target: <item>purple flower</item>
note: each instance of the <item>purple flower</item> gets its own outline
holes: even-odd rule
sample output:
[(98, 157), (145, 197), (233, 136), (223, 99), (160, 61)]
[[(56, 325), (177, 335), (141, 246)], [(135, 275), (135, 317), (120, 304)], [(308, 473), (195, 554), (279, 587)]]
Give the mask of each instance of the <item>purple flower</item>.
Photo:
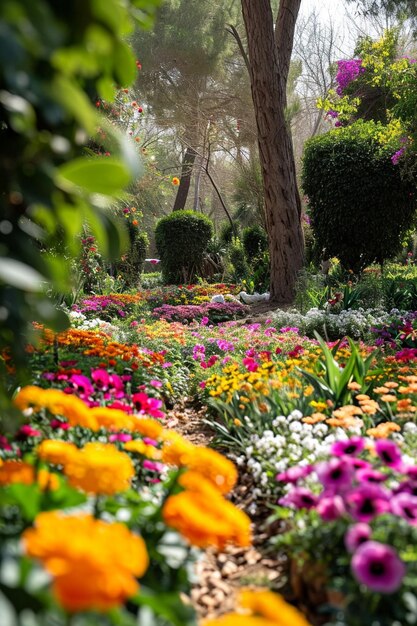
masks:
[(338, 69), (336, 76), (336, 81), (338, 85), (336, 91), (339, 96), (341, 96), (348, 85), (354, 80), (362, 73), (366, 70), (362, 66), (362, 59), (350, 59), (348, 60), (341, 60), (337, 61)]
[(375, 448), (376, 452), (382, 461), (389, 467), (396, 469), (401, 469), (402, 463), (401, 453), (397, 445), (393, 442), (389, 440), (385, 439), (380, 439), (375, 443)]
[(343, 516), (346, 511), (342, 497), (338, 495), (332, 496), (325, 496), (320, 499), (317, 505), (316, 509), (319, 514), (323, 520), (328, 522), (333, 521)]
[(391, 156), (391, 160), (393, 164), (393, 165), (397, 165), (399, 161), (405, 152), (405, 147), (402, 147)]
[(365, 446), (365, 442), (363, 438), (359, 437), (351, 437), (350, 439), (343, 441), (338, 441), (333, 444), (331, 448), (331, 454), (337, 456), (350, 455), (355, 456), (361, 452)]
[(297, 483), (299, 479), (304, 478), (312, 472), (313, 468), (311, 465), (303, 466), (298, 466), (292, 467), (281, 473), (276, 476), (276, 480), (288, 483), (293, 483), (293, 484)]
[(405, 564), (401, 560), (395, 550), (391, 547), (375, 541), (368, 541), (359, 546), (359, 547), (353, 556), (351, 564), (353, 574), (359, 583), (366, 585), (372, 591), (383, 593), (392, 593), (396, 591), (400, 588), (406, 572)]
[(372, 533), (372, 529), (368, 524), (362, 523), (358, 523), (349, 527), (345, 535), (344, 540), (345, 545), (347, 550), (352, 553), (356, 551), (359, 546), (363, 543), (368, 541), (371, 537)]
[(353, 470), (350, 463), (345, 459), (330, 459), (330, 461), (321, 463), (317, 465), (316, 470), (319, 479), (326, 490), (333, 491), (342, 491), (350, 488), (353, 476)]
[(378, 471), (371, 468), (364, 468), (358, 470), (356, 476), (359, 483), (367, 482), (370, 483), (379, 483), (383, 482), (388, 478), (387, 474)]
[(346, 498), (349, 510), (353, 518), (359, 522), (369, 522), (377, 516), (389, 510), (389, 505), (387, 492), (377, 485), (369, 483), (365, 483), (349, 493)]
[(391, 499), (390, 504), (391, 512), (395, 515), (399, 516), (407, 520), (412, 526), (417, 526), (417, 497), (405, 492), (403, 492), (396, 495)]
[(292, 491), (283, 497), (279, 500), (279, 504), (285, 506), (292, 505), (298, 508), (312, 509), (316, 506), (318, 498), (312, 492), (307, 489), (303, 487), (295, 487)]

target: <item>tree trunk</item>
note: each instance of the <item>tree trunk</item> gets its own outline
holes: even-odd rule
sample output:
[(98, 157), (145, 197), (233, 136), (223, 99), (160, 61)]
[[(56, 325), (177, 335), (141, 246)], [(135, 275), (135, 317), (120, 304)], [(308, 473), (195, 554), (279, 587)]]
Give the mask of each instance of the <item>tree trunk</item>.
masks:
[(264, 188), (265, 202), (265, 221), (268, 234), (271, 270), (270, 301), (280, 305), (290, 304), (294, 299), (297, 276), (303, 264), (304, 243), (301, 222), (301, 204), (296, 182), (296, 172), (291, 137), (285, 120), (286, 88), (295, 24), (301, 0), (281, 0), (274, 33), (274, 26), (270, 0), (242, 0), (242, 7), (247, 36), (250, 65), (251, 87), (257, 126), (258, 141)]
[(181, 170), (180, 182), (174, 204), (173, 211), (184, 209), (187, 199), (189, 191), (192, 171), (197, 153), (193, 147), (189, 146), (186, 150), (182, 163)]

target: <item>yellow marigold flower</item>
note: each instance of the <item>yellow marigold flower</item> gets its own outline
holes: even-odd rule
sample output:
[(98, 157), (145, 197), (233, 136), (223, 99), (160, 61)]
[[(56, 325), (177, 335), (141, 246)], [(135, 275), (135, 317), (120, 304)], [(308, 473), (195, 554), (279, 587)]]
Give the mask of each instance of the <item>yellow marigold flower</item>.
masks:
[(59, 415), (65, 417), (72, 426), (80, 426), (96, 430), (98, 429), (98, 425), (91, 411), (83, 401), (75, 396), (66, 394), (60, 390), (54, 389), (44, 389), (34, 386), (28, 386), (21, 389), (14, 399), (15, 406), (21, 410), (32, 408), (36, 413), (43, 408), (48, 410), (55, 415)]
[(139, 433), (143, 436), (148, 437), (154, 439), (158, 439), (162, 434), (164, 430), (161, 424), (155, 420), (150, 418), (139, 418), (135, 417), (132, 426), (132, 431)]
[(58, 476), (42, 469), (36, 474), (33, 466), (26, 462), (14, 460), (6, 460), (0, 467), (0, 486), (4, 486), (17, 483), (31, 485), (37, 482), (42, 489), (47, 489), (54, 490), (58, 488), (59, 484)]
[(222, 549), (231, 542), (240, 546), (250, 546), (251, 535), (249, 518), (231, 503), (223, 498), (217, 489), (200, 475), (194, 472), (188, 472), (179, 479), (181, 486), (185, 487), (185, 491), (169, 497), (165, 503), (162, 511), (163, 519), (167, 525), (176, 529), (193, 545), (204, 548), (212, 546)]
[(121, 604), (138, 591), (137, 577), (142, 576), (148, 567), (148, 557), (145, 544), (142, 538), (130, 532), (123, 523), (108, 523), (95, 519), (89, 515), (77, 515), (65, 516), (55, 511), (40, 514), (36, 519), (35, 527), (24, 531), (23, 538), (26, 555), (39, 559), (47, 570), (53, 577), (53, 591), (63, 607), (70, 612), (89, 610), (106, 611)]
[(269, 591), (248, 591), (241, 592), (240, 599), (242, 613), (233, 613), (216, 618), (203, 621), (201, 626), (310, 626), (305, 617), (296, 608), (289, 604), (280, 596)]
[(43, 440), (37, 448), (37, 455), (44, 461), (56, 465), (65, 465), (66, 463), (73, 454), (78, 452), (78, 448), (73, 444), (58, 440)]
[(91, 409), (91, 414), (96, 420), (99, 427), (111, 430), (131, 430), (135, 419), (121, 410), (108, 408), (109, 407), (95, 407)]
[(88, 443), (84, 448), (71, 455), (64, 469), (64, 473), (68, 478), (71, 485), (88, 493), (109, 495), (127, 490), (134, 475), (134, 467), (129, 455), (119, 451), (113, 444)]
[(132, 440), (124, 444), (124, 449), (129, 452), (140, 454), (149, 458), (153, 460), (160, 460), (162, 456), (161, 451), (153, 446), (145, 444), (142, 440)]

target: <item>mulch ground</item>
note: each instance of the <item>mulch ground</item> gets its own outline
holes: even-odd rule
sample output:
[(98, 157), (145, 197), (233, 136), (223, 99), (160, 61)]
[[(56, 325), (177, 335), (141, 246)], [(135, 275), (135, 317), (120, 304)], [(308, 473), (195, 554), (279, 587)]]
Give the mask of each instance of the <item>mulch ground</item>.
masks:
[[(200, 618), (211, 618), (232, 611), (236, 608), (237, 593), (241, 587), (267, 587), (278, 591), (287, 580), (283, 574), (286, 567), (286, 561), (267, 551), (268, 538), (278, 530), (267, 524), (265, 511), (262, 511), (259, 519), (253, 520), (253, 545), (246, 549), (230, 547), (224, 552), (213, 550), (207, 550), (196, 564), (195, 570), (196, 580), (191, 593), (191, 601)], [(167, 426), (174, 429), (196, 445), (209, 445), (214, 435), (212, 429), (203, 421), (207, 416), (205, 408), (197, 408), (185, 402), (183, 406), (176, 407), (167, 413)], [(252, 486), (248, 480), (248, 475), (242, 474), (236, 487), (230, 495), (231, 501), (245, 511), (252, 500), (251, 496)]]

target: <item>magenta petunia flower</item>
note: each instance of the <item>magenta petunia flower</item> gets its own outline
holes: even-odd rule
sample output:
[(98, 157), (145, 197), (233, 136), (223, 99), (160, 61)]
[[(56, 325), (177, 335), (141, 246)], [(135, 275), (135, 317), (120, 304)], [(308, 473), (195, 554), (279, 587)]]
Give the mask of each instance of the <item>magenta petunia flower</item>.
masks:
[(104, 391), (108, 389), (110, 381), (110, 376), (108, 372), (102, 368), (91, 371), (91, 377), (94, 382), (96, 387)]
[(380, 483), (385, 481), (388, 477), (388, 475), (376, 470), (374, 470), (371, 468), (365, 468), (357, 470), (356, 477), (359, 483), (367, 482), (370, 483)]
[(410, 494), (406, 492), (403, 492), (398, 494), (394, 495), (390, 502), (390, 508), (392, 513), (405, 519), (413, 526), (417, 526), (417, 496)]
[(365, 445), (365, 440), (361, 437), (351, 437), (350, 439), (343, 441), (338, 441), (333, 444), (330, 451), (333, 455), (337, 456), (350, 455), (354, 456), (360, 453), (364, 449)]
[(402, 459), (400, 450), (396, 444), (392, 441), (385, 439), (380, 439), (375, 443), (375, 448), (376, 452), (382, 461), (388, 466), (394, 469), (401, 469), (402, 465)]
[(275, 476), (277, 481), (296, 484), (301, 478), (304, 478), (310, 474), (313, 470), (313, 466), (309, 465), (305, 466), (297, 466), (291, 467), (285, 471), (280, 473)]
[(317, 474), (320, 481), (326, 490), (334, 492), (342, 491), (350, 488), (354, 472), (351, 465), (348, 460), (341, 458), (343, 459), (331, 459), (327, 462), (319, 463), (316, 467)]
[(343, 499), (340, 495), (333, 495), (331, 496), (325, 496), (320, 499), (316, 507), (317, 511), (323, 520), (329, 522), (338, 519), (343, 516), (346, 511)]
[(358, 523), (349, 527), (345, 535), (344, 540), (345, 545), (347, 550), (352, 553), (356, 551), (359, 546), (370, 539), (372, 535), (372, 529), (368, 524), (364, 523)]
[(389, 509), (388, 493), (377, 484), (366, 483), (353, 490), (346, 496), (346, 500), (349, 511), (354, 519), (359, 522), (369, 522), (377, 516), (388, 511)]
[(285, 506), (292, 505), (296, 508), (300, 508), (311, 509), (315, 507), (318, 500), (317, 496), (307, 489), (303, 487), (295, 487), (292, 491), (284, 496), (278, 501), (281, 505)]
[(396, 551), (390, 546), (374, 541), (368, 541), (359, 546), (352, 558), (351, 567), (354, 575), (358, 582), (365, 585), (372, 591), (389, 594), (398, 590), (401, 586), (404, 577), (406, 573), (406, 569), (405, 565), (399, 557)]

